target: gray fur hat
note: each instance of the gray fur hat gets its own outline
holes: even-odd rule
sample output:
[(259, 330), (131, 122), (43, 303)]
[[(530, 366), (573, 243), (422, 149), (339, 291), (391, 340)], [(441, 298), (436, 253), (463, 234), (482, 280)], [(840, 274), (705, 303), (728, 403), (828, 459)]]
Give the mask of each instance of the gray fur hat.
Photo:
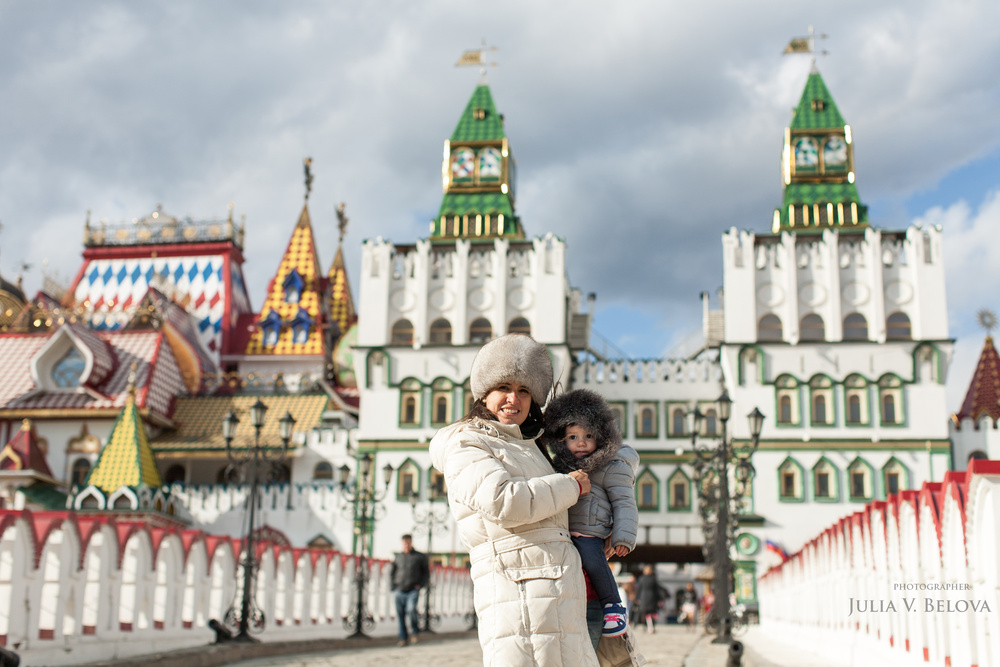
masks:
[(516, 382), (528, 388), (532, 397), (532, 401), (540, 407), (544, 405), (553, 385), (553, 367), (547, 348), (526, 334), (507, 334), (490, 341), (480, 349), (473, 361), (470, 379), (471, 390), (475, 399), (484, 398), (487, 393), (503, 383)]
[[(561, 394), (553, 398), (544, 412), (544, 432), (542, 436), (543, 443), (548, 446), (553, 456), (553, 463), (557, 471), (564, 472), (574, 469), (582, 469), (589, 473), (603, 466), (617, 455), (622, 446), (621, 436), (615, 412), (610, 408), (604, 398), (591, 390), (578, 389)], [(565, 437), (565, 429), (574, 423), (592, 432), (597, 442), (597, 449), (584, 459), (578, 460), (569, 452), (561, 439)]]

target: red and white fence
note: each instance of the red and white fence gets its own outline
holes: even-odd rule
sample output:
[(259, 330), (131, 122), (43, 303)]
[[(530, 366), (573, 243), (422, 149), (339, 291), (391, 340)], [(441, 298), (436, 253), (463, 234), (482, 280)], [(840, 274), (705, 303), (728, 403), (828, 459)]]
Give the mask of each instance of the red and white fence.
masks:
[(844, 664), (871, 665), (935, 665), (958, 667), (1000, 665), (1000, 528), (1000, 461), (973, 460), (965, 472), (948, 472), (941, 483), (924, 483), (920, 491), (906, 491), (872, 503), (823, 531), (785, 562), (765, 573), (759, 581), (762, 626), (765, 632), (801, 644), (804, 650), (843, 658)]
[[(209, 643), (215, 636), (206, 626), (211, 618), (222, 620), (236, 593), (240, 540), (112, 516), (69, 512), (0, 511), (0, 645), (47, 664), (68, 664)], [(286, 640), (344, 636), (342, 618), (351, 612), (355, 557), (334, 551), (292, 548), (265, 541), (260, 545), (256, 601), (265, 614), (266, 628), (261, 638)], [(436, 567), (432, 569), (433, 610), (442, 616), (463, 616), (472, 610), (472, 592), (468, 569)], [(389, 577), (390, 561), (371, 559), (366, 605), (378, 622), (395, 618)]]

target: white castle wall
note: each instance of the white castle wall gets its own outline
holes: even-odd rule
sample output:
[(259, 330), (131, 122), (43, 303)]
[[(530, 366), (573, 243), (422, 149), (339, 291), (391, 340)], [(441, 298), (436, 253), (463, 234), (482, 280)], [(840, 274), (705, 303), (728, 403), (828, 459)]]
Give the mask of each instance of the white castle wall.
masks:
[[(36, 513), (0, 511), (0, 644), (16, 651), (27, 664), (65, 665), (207, 644), (215, 637), (206, 625), (210, 619), (222, 620), (237, 591), (239, 541), (194, 531), (154, 528), (139, 522), (116, 521), (107, 514), (86, 515), (69, 512)], [(265, 640), (293, 640), (347, 636), (342, 622), (354, 605), (354, 558), (333, 550), (311, 551), (264, 543), (255, 598), (266, 617)], [(433, 610), (443, 616), (462, 616), (471, 611), (471, 583), (467, 570), (437, 567), (432, 569)], [(389, 560), (371, 560), (366, 602), (376, 621), (391, 627), (394, 614), (389, 578)]]
[(824, 319), (827, 341), (841, 341), (843, 317), (856, 311), (867, 318), (870, 339), (877, 342), (886, 341), (885, 319), (891, 312), (904, 312), (911, 321), (914, 340), (946, 340), (948, 335), (941, 228), (910, 227), (904, 232), (891, 232), (869, 228), (862, 234), (840, 234), (836, 229), (828, 229), (817, 235), (783, 233), (779, 236), (758, 238), (751, 232), (732, 229), (723, 235), (725, 339), (728, 343), (749, 343), (757, 340), (757, 322), (766, 314), (778, 315), (783, 325), (783, 340), (794, 343), (800, 339), (799, 323), (804, 315), (815, 312)]
[(957, 424), (953, 421), (949, 421), (949, 433), (953, 446), (953, 466), (960, 469), (968, 464), (970, 457), (974, 454), (979, 458), (985, 458), (991, 460), (1000, 460), (1000, 431), (991, 417), (984, 415), (976, 422), (969, 418), (963, 419)]
[(974, 461), (966, 472), (946, 474), (943, 483), (925, 483), (919, 492), (911, 491), (892, 497), (889, 502), (873, 502), (818, 534), (787, 561), (763, 575), (759, 585), (763, 630), (784, 642), (797, 644), (804, 654), (839, 655), (849, 646), (854, 664), (983, 666), (1000, 664), (1000, 570), (996, 556), (1000, 543), (996, 520), (1000, 507), (1000, 461)]

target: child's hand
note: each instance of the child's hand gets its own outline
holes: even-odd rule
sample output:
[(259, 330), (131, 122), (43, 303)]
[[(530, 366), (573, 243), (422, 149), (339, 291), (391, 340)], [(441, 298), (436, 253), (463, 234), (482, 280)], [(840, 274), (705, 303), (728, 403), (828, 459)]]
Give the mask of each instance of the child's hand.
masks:
[(622, 557), (627, 556), (630, 551), (628, 547), (622, 544), (623, 545), (616, 545), (614, 548), (614, 552), (618, 557)]

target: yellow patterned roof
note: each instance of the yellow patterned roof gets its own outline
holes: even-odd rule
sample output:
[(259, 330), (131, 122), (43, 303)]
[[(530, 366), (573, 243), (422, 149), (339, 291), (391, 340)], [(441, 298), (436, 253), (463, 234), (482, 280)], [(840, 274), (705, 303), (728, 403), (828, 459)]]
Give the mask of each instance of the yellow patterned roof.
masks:
[(87, 484), (94, 485), (109, 494), (123, 486), (136, 487), (144, 485), (151, 488), (159, 488), (162, 484), (148, 440), (146, 431), (135, 405), (134, 389), (129, 394), (125, 404), (112, 429), (111, 434), (87, 480)]
[(323, 412), (331, 408), (329, 397), (325, 394), (281, 395), (269, 396), (247, 395), (178, 398), (174, 414), (177, 430), (163, 433), (152, 441), (152, 449), (159, 453), (167, 451), (212, 451), (219, 453), (226, 448), (222, 434), (222, 419), (231, 409), (241, 420), (232, 446), (239, 447), (252, 443), (253, 429), (250, 420), (250, 407), (259, 399), (267, 405), (268, 409), (261, 432), (261, 444), (270, 447), (280, 447), (279, 421), (287, 411), (295, 418), (294, 432), (307, 432), (320, 425)]
[[(251, 336), (245, 351), (249, 355), (325, 355), (324, 342), (325, 321), (323, 312), (322, 285), (319, 266), (308, 209), (304, 206), (301, 214), (277, 271), (268, 288), (268, 293), (257, 322), (265, 320), (273, 310), (283, 323), (275, 345), (264, 345), (264, 329), (258, 325)], [(313, 321), (305, 342), (298, 343), (293, 341), (294, 329), (288, 325), (302, 309)], [(286, 302), (284, 283), (294, 269), (303, 281), (299, 303)]]
[(337, 252), (329, 273), (329, 282), (331, 290), (331, 319), (338, 324), (340, 336), (345, 335), (357, 318), (342, 252), (342, 247), (338, 246)]

